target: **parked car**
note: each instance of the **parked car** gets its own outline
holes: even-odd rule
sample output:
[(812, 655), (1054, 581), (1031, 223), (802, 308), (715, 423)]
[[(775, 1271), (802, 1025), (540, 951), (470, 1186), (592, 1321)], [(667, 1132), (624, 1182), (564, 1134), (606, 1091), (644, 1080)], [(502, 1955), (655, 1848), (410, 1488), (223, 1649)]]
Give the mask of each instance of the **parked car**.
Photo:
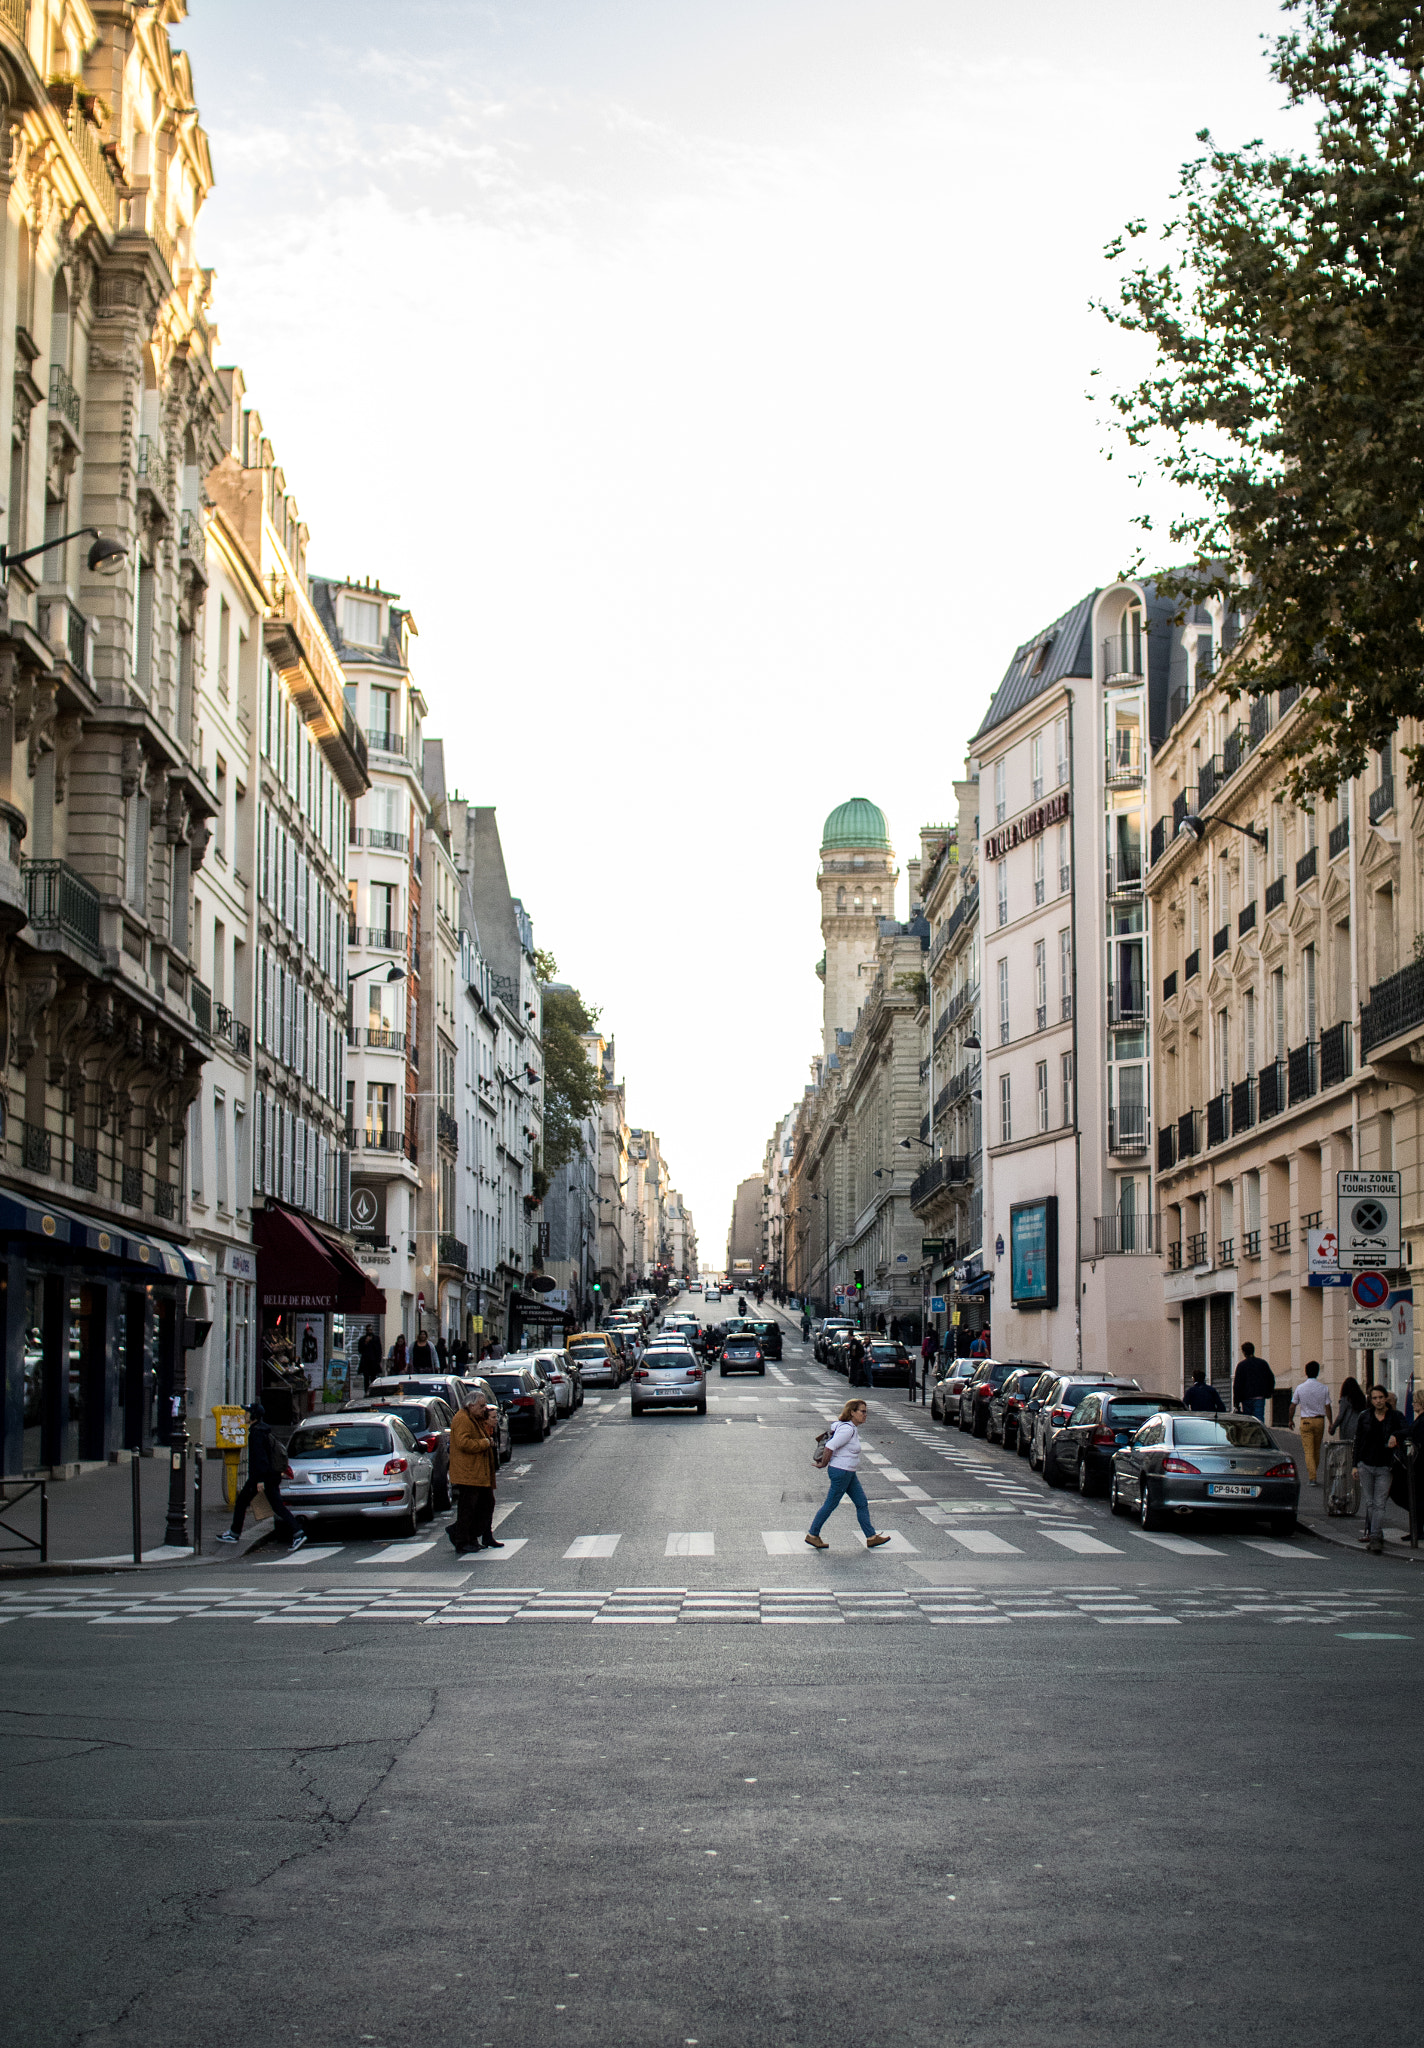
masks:
[(488, 1376), (500, 1398), (509, 1402), (511, 1427), (529, 1440), (538, 1441), (548, 1437), (553, 1425), (552, 1392), (528, 1365), (505, 1359), (495, 1362)]
[(726, 1377), (730, 1371), (752, 1371), (764, 1377), (766, 1370), (764, 1353), (755, 1335), (750, 1332), (740, 1331), (728, 1336), (722, 1348), (719, 1364), (719, 1376)]
[(395, 1402), (369, 1396), (344, 1403), (339, 1413), (375, 1412), (398, 1415), (410, 1430), (418, 1447), (432, 1458), (434, 1505), (441, 1512), (451, 1505), (449, 1485), (449, 1437), (452, 1412), (445, 1402), (434, 1396)]
[(1160, 1412), (1186, 1411), (1184, 1402), (1176, 1396), (1161, 1396), (1139, 1390), (1103, 1389), (1085, 1394), (1054, 1439), (1054, 1456), (1064, 1485), (1076, 1485), (1079, 1493), (1085, 1496), (1108, 1490), (1116, 1451), (1127, 1445), (1148, 1420)]
[(1021, 1401), (1015, 1438), (1015, 1447), (1019, 1456), (1027, 1460), (1030, 1456), (1034, 1433), (1043, 1399), (1054, 1383), (1057, 1375), (1054, 1369), (1046, 1368), (1025, 1392)]
[(1042, 1376), (1042, 1366), (1035, 1362), (1021, 1367), (1009, 1375), (995, 1391), (990, 1399), (986, 1432), (987, 1441), (1002, 1443), (1005, 1448), (1015, 1448), (1018, 1438), (1020, 1417), (1024, 1400)]
[(874, 1338), (866, 1343), (867, 1363), (871, 1385), (909, 1386), (914, 1383), (916, 1366), (904, 1343), (893, 1340)]
[(830, 1363), (831, 1341), (843, 1332), (848, 1332), (853, 1326), (847, 1318), (826, 1318), (816, 1328), (813, 1339), (813, 1354), (817, 1361), (826, 1364)]
[(753, 1319), (751, 1325), (760, 1342), (766, 1358), (780, 1362), (783, 1356), (783, 1335), (781, 1323), (774, 1319)]
[(542, 1350), (530, 1356), (529, 1363), (546, 1377), (555, 1397), (556, 1416), (570, 1415), (581, 1402), (582, 1394), (577, 1382), (576, 1370), (561, 1350)]
[(1030, 1452), (1030, 1465), (1041, 1472), (1047, 1484), (1057, 1486), (1063, 1483), (1054, 1450), (1054, 1442), (1059, 1431), (1067, 1425), (1080, 1400), (1088, 1393), (1104, 1387), (1118, 1387), (1128, 1390), (1139, 1388), (1136, 1379), (1103, 1375), (1079, 1374), (1058, 1376), (1042, 1396), (1036, 1421), (1034, 1442)]
[(1154, 1415), (1112, 1458), (1110, 1488), (1113, 1513), (1136, 1513), (1144, 1530), (1158, 1530), (1168, 1515), (1241, 1513), (1267, 1518), (1276, 1535), (1289, 1535), (1295, 1526), (1301, 1488), (1296, 1462), (1279, 1448), (1262, 1424), (1251, 1416), (1190, 1412), (1179, 1403), (1174, 1410)]
[(1034, 1362), (1020, 1359), (994, 1360), (978, 1360), (973, 1375), (964, 1385), (959, 1397), (958, 1424), (960, 1430), (981, 1438), (987, 1435), (990, 1401), (1011, 1374)]
[(649, 1346), (633, 1375), (630, 1393), (631, 1413), (637, 1417), (649, 1406), (692, 1405), (701, 1415), (707, 1412), (706, 1377), (705, 1368), (686, 1344), (655, 1344)]
[(471, 1391), (478, 1382), (462, 1376), (408, 1372), (402, 1375), (383, 1375), (374, 1379), (366, 1389), (366, 1397), (382, 1397), (399, 1399), (438, 1398), (454, 1413), (471, 1398)]
[(577, 1365), (583, 1386), (606, 1384), (615, 1387), (621, 1384), (623, 1370), (621, 1353), (604, 1331), (572, 1334), (566, 1341), (565, 1349)]
[(408, 1425), (396, 1414), (378, 1409), (356, 1415), (343, 1411), (298, 1423), (288, 1442), (284, 1499), (299, 1520), (346, 1517), (390, 1523), (397, 1535), (415, 1536), (419, 1519), (434, 1514), (434, 1459), (419, 1447)]
[(934, 1382), (930, 1407), (932, 1419), (948, 1424), (957, 1423), (959, 1397), (964, 1387), (973, 1376), (979, 1361), (965, 1357), (940, 1358), (934, 1369)]

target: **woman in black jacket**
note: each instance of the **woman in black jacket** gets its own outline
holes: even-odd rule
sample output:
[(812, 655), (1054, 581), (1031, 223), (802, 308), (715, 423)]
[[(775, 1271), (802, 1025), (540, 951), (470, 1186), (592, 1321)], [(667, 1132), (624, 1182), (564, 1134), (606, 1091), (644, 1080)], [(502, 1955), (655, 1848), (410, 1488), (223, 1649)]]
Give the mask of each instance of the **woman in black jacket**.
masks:
[(1361, 1539), (1375, 1555), (1383, 1550), (1386, 1506), (1388, 1502), (1394, 1455), (1404, 1440), (1406, 1426), (1388, 1389), (1378, 1384), (1370, 1388), (1370, 1410), (1359, 1419), (1354, 1441), (1354, 1470), (1359, 1480), (1366, 1519)]

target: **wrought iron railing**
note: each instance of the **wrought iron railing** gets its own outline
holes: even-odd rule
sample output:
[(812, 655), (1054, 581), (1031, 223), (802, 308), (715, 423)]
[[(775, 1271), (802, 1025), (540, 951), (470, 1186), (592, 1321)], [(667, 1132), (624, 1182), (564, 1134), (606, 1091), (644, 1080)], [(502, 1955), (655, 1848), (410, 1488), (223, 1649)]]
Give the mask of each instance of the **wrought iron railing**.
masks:
[(1350, 834), (1348, 815), (1329, 830), (1329, 858), (1332, 862), (1348, 849)]
[(1395, 798), (1393, 777), (1384, 777), (1378, 786), (1370, 793), (1368, 803), (1368, 816), (1371, 824), (1376, 824), (1394, 809)]
[(1135, 1155), (1147, 1151), (1149, 1142), (1149, 1131), (1146, 1107), (1140, 1104), (1115, 1105), (1109, 1112), (1108, 1148), (1111, 1153), (1119, 1155)]
[(437, 1136), (439, 1141), (452, 1148), (457, 1148), (459, 1139), (459, 1123), (457, 1117), (445, 1108), (437, 1108)]
[(1213, 934), (1212, 943), (1212, 955), (1213, 959), (1219, 958), (1228, 949), (1230, 938), (1230, 927), (1228, 923)]
[(1163, 979), (1163, 1003), (1170, 1001), (1176, 996), (1178, 988), (1178, 973), (1174, 970)]
[(1177, 1156), (1179, 1161), (1194, 1157), (1199, 1149), (1200, 1114), (1195, 1110), (1188, 1110), (1177, 1119)]
[(1176, 1163), (1177, 1128), (1174, 1123), (1158, 1128), (1157, 1159), (1158, 1172), (1169, 1171)]
[(194, 977), (190, 982), (190, 1005), (196, 1026), (204, 1036), (212, 1038), (212, 1002), (210, 989)]
[(467, 1264), (467, 1244), (451, 1233), (440, 1232), (438, 1242), (438, 1260), (441, 1265), (455, 1266), (463, 1273)]
[(1255, 899), (1243, 907), (1238, 916), (1237, 922), (1238, 936), (1242, 936), (1255, 927), (1257, 920), (1257, 903)]
[(1318, 1092), (1317, 1044), (1312, 1040), (1298, 1047), (1290, 1049), (1288, 1054), (1289, 1100), (1291, 1105), (1310, 1099)]
[(1208, 1100), (1206, 1107), (1207, 1144), (1209, 1148), (1225, 1143), (1228, 1133), (1228, 1112), (1229, 1098), (1226, 1091), (1222, 1090)]
[(1283, 875), (1274, 879), (1268, 884), (1265, 894), (1265, 910), (1267, 915), (1284, 904), (1286, 881)]
[(1351, 1077), (1353, 1070), (1352, 1027), (1346, 1019), (1321, 1032), (1319, 1047), (1319, 1071), (1321, 1088), (1327, 1088), (1336, 1085)]
[(1183, 982), (1188, 982), (1198, 975), (1200, 968), (1200, 950), (1196, 947), (1186, 957), (1183, 970)]
[(77, 437), (80, 430), (81, 404), (78, 392), (67, 372), (60, 364), (50, 364), (48, 393), (48, 408), (51, 413), (56, 413), (64, 419)]
[(1258, 1119), (1263, 1123), (1278, 1114), (1286, 1107), (1286, 1068), (1284, 1060), (1275, 1060), (1262, 1067), (1257, 1077), (1257, 1095)]
[(1193, 1267), (1206, 1264), (1208, 1260), (1208, 1239), (1205, 1231), (1189, 1235), (1185, 1240), (1184, 1249), (1186, 1265)]
[(1256, 1119), (1256, 1084), (1254, 1075), (1232, 1085), (1231, 1093), (1231, 1130), (1234, 1137), (1254, 1127)]
[(370, 751), (404, 759), (406, 751), (405, 737), (400, 733), (387, 730), (367, 728), (365, 736)]
[(97, 890), (63, 860), (23, 862), (29, 923), (36, 932), (56, 931), (74, 940), (79, 946), (95, 956), (100, 956), (100, 899)]
[(947, 1183), (948, 1167), (946, 1159), (939, 1159), (931, 1162), (917, 1175), (912, 1183), (909, 1196), (911, 1208), (916, 1208), (924, 1203), (941, 1187)]
[(1296, 861), (1296, 888), (1302, 887), (1317, 874), (1318, 858), (1318, 849), (1312, 846)]
[(1161, 1252), (1161, 1218), (1159, 1214), (1128, 1211), (1095, 1218), (1095, 1257), (1116, 1255), (1153, 1255)]
[(1362, 1057), (1369, 1059), (1376, 1047), (1424, 1024), (1424, 963), (1412, 962), (1388, 979), (1371, 987), (1369, 1002), (1362, 1007), (1361, 1018)]

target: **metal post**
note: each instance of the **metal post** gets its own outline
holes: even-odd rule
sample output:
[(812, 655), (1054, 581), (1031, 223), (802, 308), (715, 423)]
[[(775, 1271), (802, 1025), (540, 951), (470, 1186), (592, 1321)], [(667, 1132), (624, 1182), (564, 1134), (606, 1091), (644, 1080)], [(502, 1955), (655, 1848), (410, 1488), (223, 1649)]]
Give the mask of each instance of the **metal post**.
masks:
[(200, 1443), (195, 1449), (195, 1455), (193, 1493), (194, 1549), (200, 1553), (202, 1546), (204, 1467), (204, 1450)]
[(41, 1481), (40, 1488), (40, 1560), (42, 1564), (48, 1563), (48, 1515), (47, 1484)]
[(1408, 1487), (1409, 1541), (1410, 1546), (1417, 1549), (1419, 1545), (1419, 1524), (1416, 1485), (1416, 1445), (1411, 1441), (1406, 1447), (1406, 1463)]
[(141, 1471), (140, 1452), (136, 1450), (131, 1455), (131, 1487), (132, 1543), (133, 1563), (138, 1566), (142, 1561), (141, 1506)]

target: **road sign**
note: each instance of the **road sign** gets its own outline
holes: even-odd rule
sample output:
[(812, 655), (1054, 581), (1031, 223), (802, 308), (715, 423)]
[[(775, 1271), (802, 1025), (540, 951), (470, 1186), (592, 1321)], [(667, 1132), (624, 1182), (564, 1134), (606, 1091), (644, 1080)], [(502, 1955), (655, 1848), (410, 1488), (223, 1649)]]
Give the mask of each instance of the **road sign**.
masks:
[(946, 1302), (944, 1297), (936, 1295), (931, 1297), (930, 1304), (930, 1313), (935, 1314), (943, 1314), (946, 1310)]
[(1391, 1293), (1388, 1306), (1392, 1319), (1392, 1332), (1388, 1348), (1402, 1364), (1406, 1365), (1409, 1372), (1413, 1370), (1414, 1341), (1413, 1330), (1413, 1300), (1411, 1288)]
[(1352, 1283), (1351, 1290), (1354, 1302), (1363, 1310), (1376, 1310), (1382, 1308), (1386, 1304), (1390, 1291), (1388, 1281), (1381, 1272), (1359, 1272)]
[(1347, 1342), (1353, 1348), (1384, 1351), (1390, 1348), (1394, 1340), (1395, 1316), (1389, 1308), (1363, 1310), (1352, 1307), (1347, 1310)]
[(1339, 1240), (1338, 1258), (1341, 1271), (1381, 1271), (1401, 1265), (1401, 1174), (1396, 1171), (1366, 1171), (1344, 1170), (1337, 1173), (1337, 1232)]
[(932, 1260), (944, 1254), (947, 1242), (942, 1238), (923, 1238), (921, 1244), (921, 1255), (923, 1260)]

